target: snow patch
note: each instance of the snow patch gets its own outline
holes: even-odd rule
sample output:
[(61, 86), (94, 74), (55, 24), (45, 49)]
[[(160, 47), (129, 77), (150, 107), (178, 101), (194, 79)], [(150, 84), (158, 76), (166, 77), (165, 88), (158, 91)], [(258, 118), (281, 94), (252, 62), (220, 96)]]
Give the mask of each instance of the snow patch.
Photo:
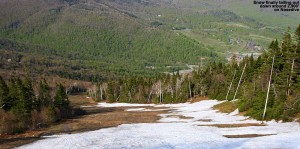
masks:
[(124, 110), (126, 111), (145, 111), (147, 109), (143, 108), (131, 108), (129, 109)]
[[(224, 148), (229, 149), (237, 148), (239, 149), (273, 148), (284, 148), (295, 149), (300, 148), (300, 128), (297, 122), (284, 123), (273, 121), (268, 121), (266, 126), (231, 127), (219, 128), (212, 125), (217, 124), (234, 124), (259, 123), (261, 122), (248, 117), (236, 115), (238, 112), (237, 110), (229, 114), (220, 113), (212, 109), (213, 106), (222, 102), (215, 100), (207, 100), (195, 103), (169, 104), (165, 105), (143, 104), (123, 104), (125, 103), (111, 104), (101, 103), (97, 106), (110, 107), (126, 107), (151, 106), (165, 108), (171, 111), (165, 114), (160, 114), (161, 118), (158, 123), (132, 124), (126, 124), (116, 127), (75, 134), (67, 134), (45, 137), (45, 139), (20, 147), (21, 149), (58, 148), (75, 148), (79, 149), (92, 148), (123, 148), (127, 149), (132, 148), (161, 149), (177, 148), (204, 149), (220, 149)], [(275, 134), (275, 135), (252, 138), (227, 138), (223, 135), (244, 135), (247, 134)], [(144, 111), (148, 109), (144, 108), (132, 108), (126, 110), (133, 111)]]
[(136, 104), (122, 103), (100, 103), (96, 106), (101, 107), (144, 107), (151, 106), (155, 106), (155, 104)]
[(236, 110), (232, 112), (228, 115), (233, 116), (234, 116), (239, 114), (239, 110), (237, 108)]
[(125, 110), (126, 111), (139, 112), (145, 112), (158, 111), (162, 111), (167, 109), (154, 109), (140, 108), (130, 108)]

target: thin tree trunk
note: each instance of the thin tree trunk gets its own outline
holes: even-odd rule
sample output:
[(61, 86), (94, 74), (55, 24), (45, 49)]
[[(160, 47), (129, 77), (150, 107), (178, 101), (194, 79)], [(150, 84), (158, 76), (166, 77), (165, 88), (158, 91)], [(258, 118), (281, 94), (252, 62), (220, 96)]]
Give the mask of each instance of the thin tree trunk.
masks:
[(265, 118), (266, 110), (268, 102), (269, 94), (271, 84), (273, 69), (274, 64), (275, 56), (274, 54), (273, 59), (271, 70), (269, 81), (268, 85), (268, 89), (266, 98), (264, 110), (263, 115), (262, 124)]
[(117, 97), (116, 102), (118, 102), (121, 95), (121, 94)]
[(288, 93), (287, 93), (289, 97), (291, 91), (290, 90), (292, 79), (292, 74), (294, 71), (294, 67), (295, 59), (293, 59), (292, 64), (291, 71), (289, 77), (288, 89)]
[(204, 88), (200, 87), (200, 95), (203, 96), (203, 89)]
[(232, 101), (236, 100), (235, 99), (240, 85), (244, 72), (247, 65), (246, 63), (245, 65), (242, 72), (239, 82), (237, 87)]
[(173, 93), (174, 95), (173, 87), (171, 87), (171, 97), (173, 100), (174, 96)]
[(235, 69), (234, 75), (231, 82), (226, 96), (226, 100), (228, 101), (228, 96), (230, 92), (234, 79), (236, 75), (236, 71)]
[(148, 96), (148, 98), (147, 102), (150, 103), (150, 99), (153, 91), (151, 87), (151, 90)]
[(190, 98), (192, 98), (191, 85), (190, 80), (189, 82), (189, 92)]
[(100, 87), (100, 100), (103, 100), (103, 96), (102, 85)]
[(160, 103), (162, 103), (162, 85), (160, 81), (160, 89), (159, 93), (160, 99)]
[(162, 97), (161, 101), (162, 99), (161, 103), (163, 103), (163, 90), (161, 96)]

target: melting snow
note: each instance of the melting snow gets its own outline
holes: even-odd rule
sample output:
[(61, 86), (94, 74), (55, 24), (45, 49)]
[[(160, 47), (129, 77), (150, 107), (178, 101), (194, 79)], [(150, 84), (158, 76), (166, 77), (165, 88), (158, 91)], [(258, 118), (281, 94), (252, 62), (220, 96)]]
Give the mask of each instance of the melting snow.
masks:
[[(300, 128), (298, 122), (280, 123), (273, 121), (267, 122), (267, 126), (257, 126), (241, 127), (223, 128), (213, 127), (207, 125), (222, 124), (233, 124), (256, 123), (261, 122), (246, 117), (237, 115), (238, 111), (227, 114), (218, 112), (212, 109), (213, 106), (221, 102), (214, 100), (209, 100), (196, 103), (170, 104), (166, 105), (140, 104), (107, 104), (103, 103), (98, 105), (104, 107), (119, 107), (117, 106), (128, 107), (150, 106), (171, 109), (169, 113), (159, 115), (162, 117), (158, 123), (132, 124), (124, 124), (116, 127), (81, 133), (75, 134), (67, 134), (44, 137), (44, 139), (18, 148), (28, 148), (32, 149), (49, 148), (81, 148), (83, 149), (88, 148), (115, 149), (122, 148), (126, 149), (137, 148), (155, 149), (159, 148), (164, 149), (174, 148), (207, 149), (236, 148), (240, 149), (273, 148), (300, 149)], [(227, 138), (223, 135), (244, 135), (247, 134), (273, 134), (275, 135), (252, 138)], [(145, 111), (150, 110), (145, 108), (132, 108), (127, 111)], [(189, 118), (182, 118), (179, 116), (187, 117)]]
[(101, 107), (142, 107), (151, 106), (155, 106), (155, 104), (136, 104), (122, 103), (110, 103), (112, 104), (108, 103), (100, 103), (96, 106)]

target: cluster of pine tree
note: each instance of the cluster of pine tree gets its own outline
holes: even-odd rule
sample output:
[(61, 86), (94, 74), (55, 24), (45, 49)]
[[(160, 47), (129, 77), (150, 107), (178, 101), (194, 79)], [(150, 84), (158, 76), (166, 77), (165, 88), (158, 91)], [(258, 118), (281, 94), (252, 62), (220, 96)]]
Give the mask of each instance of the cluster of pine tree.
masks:
[(32, 82), (28, 77), (23, 80), (19, 78), (12, 78), (7, 84), (0, 75), (0, 133), (16, 133), (21, 132), (25, 130), (38, 128), (42, 126), (48, 125), (58, 120), (66, 115), (65, 111), (69, 111), (69, 102), (68, 97), (66, 93), (65, 88), (62, 84), (58, 84), (56, 90), (55, 96), (52, 99), (51, 94), (51, 89), (45, 80), (40, 81), (37, 85), (37, 90), (35, 94)]
[[(195, 71), (191, 74), (187, 75), (181, 75), (177, 74), (171, 75), (168, 74), (159, 76), (155, 78), (125, 78), (110, 80), (108, 82), (98, 84), (96, 89), (90, 94), (99, 100), (106, 100), (110, 102), (166, 103), (173, 103), (184, 102), (193, 97), (200, 96), (207, 96), (212, 99), (225, 100), (232, 100), (239, 99), (237, 102), (240, 112), (246, 112), (246, 114), (257, 119), (262, 119), (267, 92), (269, 87), (269, 101), (267, 105), (267, 111), (266, 118), (280, 120), (292, 120), (296, 115), (300, 113), (300, 25), (294, 35), (288, 31), (284, 36), (282, 42), (274, 41), (270, 44), (269, 50), (265, 52), (257, 58), (254, 58), (253, 55), (247, 56), (239, 62), (234, 58), (227, 64), (211, 62), (206, 68)], [(270, 76), (272, 66), (274, 56), (273, 75), (272, 79)]]
[[(269, 89), (269, 99), (267, 107), (266, 119), (287, 120), (285, 121), (292, 120), (296, 115), (300, 113), (300, 25), (294, 34), (290, 33), (289, 29), (285, 34), (283, 39), (280, 43), (276, 40), (271, 43), (268, 51), (266, 51), (256, 59), (252, 56), (246, 56), (239, 64), (235, 58), (229, 63), (225, 65), (221, 63), (217, 64), (212, 62), (205, 70), (200, 71), (193, 76), (192, 84), (199, 84), (199, 80), (202, 84), (201, 87), (205, 88), (204, 93), (212, 99), (227, 100), (232, 100), (239, 99), (237, 102), (240, 112), (246, 112), (247, 115), (257, 119), (262, 119), (267, 94)], [(272, 69), (273, 57), (274, 59), (272, 76), (270, 79), (270, 74)], [(270, 86), (268, 85), (270, 80)]]
[[(286, 120), (292, 120), (296, 115), (300, 113), (300, 25), (294, 34), (291, 34), (289, 30), (285, 33), (283, 40), (281, 42), (275, 41), (271, 42), (269, 49), (256, 59), (252, 57), (246, 57), (238, 64), (233, 60), (231, 64), (225, 65), (220, 64), (218, 65), (213, 64), (209, 67), (213, 70), (208, 80), (209, 89), (207, 94), (212, 98), (233, 100), (236, 93), (236, 98), (240, 99), (238, 101), (239, 111), (244, 112), (248, 115), (257, 119), (262, 119), (267, 94), (269, 88), (269, 100), (267, 106), (267, 112), (266, 117), (267, 119)], [(270, 79), (270, 75), (272, 68), (272, 62), (273, 64), (273, 74)], [(236, 89), (240, 82), (240, 87), (238, 91)], [(211, 73), (207, 69), (205, 73)], [(243, 76), (242, 75), (245, 66), (245, 70)], [(270, 86), (268, 85), (270, 80)]]
[[(256, 66), (249, 71), (255, 74), (246, 79), (245, 84), (246, 89), (254, 96), (250, 100), (246, 98), (248, 96), (242, 96), (243, 100), (241, 102), (239, 107), (240, 111), (248, 111), (248, 115), (250, 115), (256, 118), (261, 118), (263, 107), (261, 103), (264, 102), (267, 92), (268, 84), (265, 82), (271, 80), (270, 90), (269, 97), (269, 102), (267, 106), (267, 118), (272, 119), (276, 119), (291, 120), (294, 116), (300, 112), (300, 25), (296, 30), (295, 34), (291, 34), (289, 30), (285, 34), (283, 38), (282, 42), (274, 41), (270, 44), (269, 51), (265, 53), (258, 59), (254, 63)], [(271, 78), (269, 77), (272, 67), (273, 58), (274, 56), (273, 73), (273, 77)], [(244, 63), (249, 63), (245, 58)]]

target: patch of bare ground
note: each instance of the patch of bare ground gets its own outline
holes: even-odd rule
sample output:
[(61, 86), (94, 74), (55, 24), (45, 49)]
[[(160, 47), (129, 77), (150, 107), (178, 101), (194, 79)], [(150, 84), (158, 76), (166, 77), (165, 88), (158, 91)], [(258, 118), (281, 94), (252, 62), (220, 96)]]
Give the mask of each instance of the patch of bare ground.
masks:
[(243, 112), (239, 112), (238, 115), (243, 116), (245, 116), (247, 112), (245, 111)]
[(231, 102), (228, 101), (224, 102), (223, 102), (214, 106), (213, 107), (214, 110), (218, 110), (219, 112), (226, 113), (230, 113), (234, 111), (238, 108), (236, 103), (235, 102)]
[(212, 119), (200, 119), (197, 121), (204, 122), (212, 122)]
[(43, 130), (38, 130), (40, 131), (32, 131), (21, 134), (15, 135), (1, 135), (0, 138), (0, 148), (3, 149), (8, 149), (12, 148), (26, 144), (32, 143), (33, 142), (39, 139), (41, 135), (42, 131)]
[(189, 102), (193, 103), (198, 102), (205, 100), (209, 100), (209, 98), (205, 96), (201, 96), (197, 97), (194, 97), (189, 100)]
[[(29, 131), (21, 134), (11, 135), (3, 135), (5, 134), (0, 135), (0, 149), (8, 149), (31, 143), (40, 139), (42, 139), (42, 136), (57, 134), (66, 133), (76, 133), (96, 130), (104, 128), (115, 127), (122, 124), (145, 123), (153, 123), (157, 121), (160, 117), (157, 115), (162, 114), (169, 112), (168, 110), (150, 111), (125, 111), (125, 109), (132, 108), (137, 108), (135, 107), (127, 107), (107, 108), (101, 107), (92, 106), (88, 107), (81, 108), (84, 112), (83, 115), (79, 116), (69, 119), (63, 120), (46, 128), (42, 128), (37, 130)], [(71, 97), (72, 104), (78, 106), (84, 104), (93, 105), (97, 104), (91, 100), (82, 95), (78, 95), (77, 97)], [(77, 100), (77, 104), (76, 102), (73, 100)]]
[(186, 119), (193, 119), (193, 117), (189, 117), (181, 115), (168, 115), (167, 117), (171, 118), (175, 118)]
[(93, 106), (97, 104), (97, 103), (94, 99), (87, 96), (86, 93), (82, 93), (84, 94), (81, 94), (69, 96), (69, 101), (70, 99), (71, 106), (75, 106), (75, 107), (84, 105), (85, 106)]
[(243, 134), (241, 135), (223, 135), (224, 137), (229, 138), (251, 138), (260, 137), (267, 136), (276, 135), (274, 134)]
[(124, 110), (130, 107), (122, 108), (124, 107), (112, 108), (104, 108), (92, 107), (90, 108), (85, 108), (86, 114), (82, 116), (73, 119), (67, 120), (64, 122), (55, 126), (51, 127), (48, 131), (58, 133), (62, 132), (73, 133), (86, 131), (95, 130), (103, 128), (114, 127), (122, 124), (143, 123), (152, 123), (156, 122), (159, 118), (158, 114), (162, 114), (166, 112), (164, 111), (148, 111), (144, 112), (138, 111), (137, 112), (133, 111), (126, 111)]
[(197, 125), (200, 126), (209, 126), (221, 128), (229, 128), (242, 127), (257, 126), (266, 126), (265, 124), (257, 123), (243, 123), (241, 124), (216, 124), (202, 125)]

